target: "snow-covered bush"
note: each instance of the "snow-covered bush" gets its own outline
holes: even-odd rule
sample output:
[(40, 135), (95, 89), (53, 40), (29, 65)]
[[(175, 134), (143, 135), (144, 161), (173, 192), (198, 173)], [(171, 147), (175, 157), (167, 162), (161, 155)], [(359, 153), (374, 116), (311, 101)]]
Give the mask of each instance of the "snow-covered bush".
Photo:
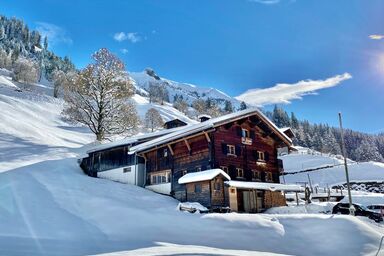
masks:
[(13, 79), (18, 82), (21, 82), (25, 84), (28, 84), (37, 82), (39, 74), (39, 70), (37, 64), (32, 61), (32, 60), (24, 58), (18, 58), (14, 64), (13, 69)]

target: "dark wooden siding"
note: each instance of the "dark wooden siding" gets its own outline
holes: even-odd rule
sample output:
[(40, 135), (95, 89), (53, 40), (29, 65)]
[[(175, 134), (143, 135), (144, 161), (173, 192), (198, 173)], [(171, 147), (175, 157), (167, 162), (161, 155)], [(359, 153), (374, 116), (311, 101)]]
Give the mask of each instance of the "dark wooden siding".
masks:
[[(186, 200), (190, 202), (197, 202), (201, 204), (206, 207), (211, 207), (211, 182), (209, 181), (201, 181), (203, 182), (199, 182), (186, 184), (187, 197)], [(196, 184), (201, 186), (201, 192), (195, 192), (195, 188)]]
[[(252, 170), (260, 171), (262, 181), (266, 181), (267, 172), (272, 172), (273, 182), (279, 182), (279, 171), (277, 157), (276, 143), (274, 139), (261, 128), (257, 126), (250, 120), (240, 120), (240, 121), (218, 127), (217, 128), (213, 135), (214, 141), (214, 151), (215, 167), (219, 168), (222, 166), (227, 166), (232, 180), (237, 180), (252, 181)], [(252, 145), (246, 145), (242, 143), (242, 138), (241, 131), (243, 128), (248, 130), (252, 139)], [(226, 154), (226, 145), (234, 145), (236, 153), (234, 156)], [(258, 161), (257, 151), (263, 152), (265, 155), (265, 162)], [(237, 178), (236, 168), (241, 168), (244, 172), (244, 178)]]
[(120, 147), (111, 148), (100, 151), (89, 153), (89, 157), (83, 159), (80, 165), (87, 174), (91, 176), (96, 177), (96, 173), (126, 166), (130, 165), (134, 165), (136, 160), (136, 156), (128, 154), (128, 150), (129, 146), (122, 146)]

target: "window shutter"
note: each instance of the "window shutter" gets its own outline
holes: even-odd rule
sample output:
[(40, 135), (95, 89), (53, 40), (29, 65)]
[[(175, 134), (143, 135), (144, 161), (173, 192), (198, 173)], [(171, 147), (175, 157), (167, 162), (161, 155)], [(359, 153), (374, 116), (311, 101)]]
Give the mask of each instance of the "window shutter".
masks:
[(223, 143), (222, 144), (222, 152), (225, 156), (227, 153), (227, 144)]
[(264, 152), (264, 157), (266, 162), (270, 161), (269, 160), (269, 153), (268, 152)]
[(236, 132), (239, 137), (242, 137), (242, 128), (239, 126), (236, 127)]
[(241, 146), (237, 145), (235, 147), (235, 153), (237, 156), (241, 156)]
[(250, 133), (250, 137), (253, 141), (255, 138), (255, 131), (251, 130)]
[(229, 173), (229, 175), (231, 178), (232, 179), (236, 178), (237, 175), (235, 166), (231, 165), (228, 167)]
[(252, 179), (252, 171), (248, 169), (244, 169), (244, 176), (247, 181), (251, 181)]
[(261, 174), (261, 181), (264, 182), (266, 181), (266, 172), (262, 171)]
[(274, 172), (272, 173), (273, 177), (272, 175), (273, 179), (273, 181), (276, 183), (280, 183), (279, 174), (280, 173)]

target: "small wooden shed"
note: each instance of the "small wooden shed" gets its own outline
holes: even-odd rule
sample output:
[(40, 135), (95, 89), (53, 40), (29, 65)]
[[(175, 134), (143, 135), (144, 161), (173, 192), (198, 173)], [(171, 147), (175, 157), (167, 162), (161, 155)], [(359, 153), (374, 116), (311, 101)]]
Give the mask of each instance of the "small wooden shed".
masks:
[(228, 203), (228, 199), (227, 192), (224, 186), (224, 182), (231, 179), (227, 173), (220, 169), (211, 169), (207, 170), (198, 172), (188, 173), (181, 177), (178, 181), (179, 184), (185, 184), (186, 194), (186, 201), (193, 202), (197, 202), (206, 207), (211, 209), (216, 208), (225, 207)]

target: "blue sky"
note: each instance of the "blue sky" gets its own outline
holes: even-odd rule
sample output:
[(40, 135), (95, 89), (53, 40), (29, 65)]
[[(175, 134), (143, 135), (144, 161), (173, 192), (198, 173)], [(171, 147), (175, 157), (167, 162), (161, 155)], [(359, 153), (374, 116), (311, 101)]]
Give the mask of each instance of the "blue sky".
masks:
[(291, 98), (282, 106), (288, 111), (294, 111), (299, 118), (315, 122), (325, 122), (337, 126), (337, 112), (343, 111), (346, 127), (372, 133), (384, 130), (384, 39), (379, 36), (384, 34), (384, 1), (378, 0), (338, 0), (209, 0), (176, 0), (84, 1), (61, 1), (57, 0), (31, 1), (3, 0), (0, 9), (3, 15), (20, 17), (32, 28), (38, 28), (50, 34), (50, 48), (62, 56), (69, 55), (78, 67), (84, 67), (90, 60), (90, 54), (102, 47), (107, 47), (123, 59), (129, 71), (140, 71), (150, 66), (161, 76), (174, 80), (218, 88), (232, 96), (237, 96), (250, 89), (274, 87), (277, 83), (295, 84), (303, 80), (319, 80), (320, 84), (326, 80), (347, 73), (352, 77), (341, 81), (335, 86), (317, 91), (315, 95), (308, 95), (296, 100)]

